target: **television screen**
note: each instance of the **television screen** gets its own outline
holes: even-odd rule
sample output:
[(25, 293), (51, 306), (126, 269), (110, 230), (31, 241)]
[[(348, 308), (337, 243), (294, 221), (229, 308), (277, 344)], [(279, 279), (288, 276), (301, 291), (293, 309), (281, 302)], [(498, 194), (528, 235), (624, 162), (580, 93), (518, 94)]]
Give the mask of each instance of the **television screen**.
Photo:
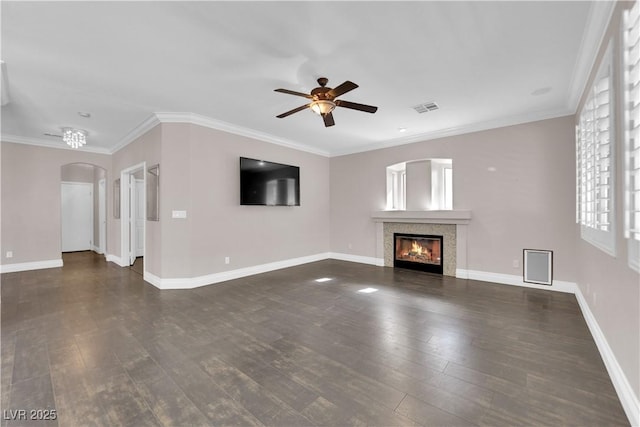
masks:
[(299, 167), (292, 166), (260, 160), (240, 157), (240, 171), (241, 205), (293, 206), (300, 206)]

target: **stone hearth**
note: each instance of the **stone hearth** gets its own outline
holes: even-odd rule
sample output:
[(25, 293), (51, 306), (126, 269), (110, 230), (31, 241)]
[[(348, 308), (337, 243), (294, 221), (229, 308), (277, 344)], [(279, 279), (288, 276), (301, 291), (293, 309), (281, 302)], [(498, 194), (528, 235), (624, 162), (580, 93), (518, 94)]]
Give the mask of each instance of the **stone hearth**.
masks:
[(442, 235), (445, 257), (443, 268), (443, 275), (458, 277), (465, 277), (467, 268), (467, 229), (471, 216), (471, 211), (377, 211), (372, 213), (372, 218), (376, 223), (376, 233), (377, 237), (376, 258), (384, 259), (384, 266), (393, 267), (393, 233), (437, 235)]

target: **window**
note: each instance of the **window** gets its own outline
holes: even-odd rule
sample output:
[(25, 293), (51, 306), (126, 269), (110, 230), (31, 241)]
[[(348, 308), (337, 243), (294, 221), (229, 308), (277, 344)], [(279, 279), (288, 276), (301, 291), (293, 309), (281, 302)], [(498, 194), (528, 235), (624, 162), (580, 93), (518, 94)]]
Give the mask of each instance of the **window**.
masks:
[(404, 162), (387, 167), (387, 210), (406, 210), (406, 163)]
[(614, 167), (613, 104), (611, 46), (608, 46), (601, 65), (587, 94), (587, 98), (580, 113), (576, 133), (576, 183), (577, 221), (581, 226), (581, 234), (582, 238), (611, 255), (615, 256)]
[(640, 272), (640, 119), (640, 62), (640, 7), (637, 1), (631, 9), (625, 12), (624, 21), (623, 50), (625, 134), (625, 161), (624, 228), (624, 233), (628, 241), (629, 266)]
[(435, 210), (452, 210), (453, 204), (453, 178), (452, 159), (430, 159), (431, 175), (431, 198), (430, 209)]
[(451, 167), (447, 167), (443, 169), (444, 175), (444, 194), (443, 209), (448, 210), (453, 210), (453, 175)]

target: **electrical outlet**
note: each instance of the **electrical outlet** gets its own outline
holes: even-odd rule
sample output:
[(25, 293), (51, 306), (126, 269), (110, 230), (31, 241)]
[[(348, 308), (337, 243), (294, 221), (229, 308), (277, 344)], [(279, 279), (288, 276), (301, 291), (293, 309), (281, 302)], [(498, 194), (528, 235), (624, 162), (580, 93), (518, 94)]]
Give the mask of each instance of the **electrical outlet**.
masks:
[(350, 249), (351, 251), (352, 247), (352, 243), (349, 243), (348, 245), (348, 249)]
[(225, 257), (225, 264), (230, 264), (230, 257)]
[(13, 252), (11, 251), (7, 251), (6, 254), (6, 258), (12, 258), (13, 256)]
[(519, 261), (518, 259), (514, 259), (512, 262), (513, 269), (514, 268), (519, 268)]

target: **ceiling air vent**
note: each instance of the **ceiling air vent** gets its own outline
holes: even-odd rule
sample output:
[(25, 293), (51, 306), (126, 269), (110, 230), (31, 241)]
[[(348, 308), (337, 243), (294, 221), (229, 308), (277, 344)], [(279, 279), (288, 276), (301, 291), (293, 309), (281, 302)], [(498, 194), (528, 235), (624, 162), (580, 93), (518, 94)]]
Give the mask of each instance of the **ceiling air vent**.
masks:
[(414, 109), (419, 113), (423, 113), (438, 110), (439, 106), (434, 102), (427, 102), (411, 107)]

